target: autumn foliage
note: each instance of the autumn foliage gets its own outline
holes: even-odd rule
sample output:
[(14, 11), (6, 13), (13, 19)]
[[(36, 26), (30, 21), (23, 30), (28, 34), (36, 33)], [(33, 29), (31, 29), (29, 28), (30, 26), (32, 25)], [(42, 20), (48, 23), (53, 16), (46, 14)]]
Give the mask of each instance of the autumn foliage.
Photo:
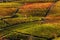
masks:
[(0, 16), (9, 16), (13, 14), (16, 9), (17, 8), (0, 8)]
[[(31, 3), (31, 4), (27, 4), (20, 7), (19, 13), (23, 14), (23, 15), (28, 16), (28, 15), (32, 15), (32, 14), (35, 15), (38, 12), (39, 12), (38, 15), (41, 15), (43, 13), (44, 14), (53, 3)], [(44, 13), (43, 12), (44, 12)]]

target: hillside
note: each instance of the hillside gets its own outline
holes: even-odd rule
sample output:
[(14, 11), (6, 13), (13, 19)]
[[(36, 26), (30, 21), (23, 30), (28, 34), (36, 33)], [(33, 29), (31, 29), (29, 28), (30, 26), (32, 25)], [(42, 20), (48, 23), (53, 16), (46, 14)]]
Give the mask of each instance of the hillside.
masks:
[[(60, 40), (60, 10), (59, 12), (60, 8), (60, 1), (56, 0), (58, 1), (54, 0), (50, 0), (49, 2), (47, 2), (48, 0), (44, 1), (44, 2), (37, 0), (24, 0), (26, 1), (22, 0), (17, 0), (19, 1), (11, 0), (13, 1), (5, 2), (0, 3), (0, 40)], [(57, 1), (55, 2), (50, 2), (52, 1)], [(19, 2), (21, 1), (24, 3)]]

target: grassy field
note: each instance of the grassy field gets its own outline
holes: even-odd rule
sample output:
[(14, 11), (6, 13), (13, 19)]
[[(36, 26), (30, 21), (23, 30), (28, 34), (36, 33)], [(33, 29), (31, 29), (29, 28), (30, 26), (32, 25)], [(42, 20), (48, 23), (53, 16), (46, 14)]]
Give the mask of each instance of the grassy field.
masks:
[[(30, 22), (30, 23), (23, 23), (23, 24), (19, 24), (6, 29), (5, 31), (1, 32), (1, 35), (7, 34), (4, 36), (9, 37), (9, 36), (12, 37), (12, 36), (9, 35), (11, 35), (16, 33), (18, 35), (19, 32), (21, 33), (31, 34), (31, 35), (40, 36), (40, 37), (47, 37), (48, 38), (56, 37), (60, 35), (60, 27), (56, 25), (59, 25), (59, 24), (39, 24), (37, 22), (35, 23), (35, 22)], [(2, 34), (3, 32), (4, 34)], [(13, 36), (15, 36), (13, 35)]]

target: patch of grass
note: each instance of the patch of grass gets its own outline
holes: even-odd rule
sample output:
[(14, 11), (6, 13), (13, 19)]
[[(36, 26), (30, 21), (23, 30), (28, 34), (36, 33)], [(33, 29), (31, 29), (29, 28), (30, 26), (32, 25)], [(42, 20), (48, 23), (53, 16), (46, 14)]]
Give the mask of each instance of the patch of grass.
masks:
[(39, 21), (41, 20), (41, 17), (16, 17), (18, 18), (15, 18), (3, 19), (10, 24), (10, 25), (18, 23), (26, 22), (26, 23), (30, 21), (31, 22), (36, 20)]
[(43, 37), (51, 38), (52, 37), (58, 37), (56, 36), (60, 35), (60, 26), (59, 28), (58, 24), (37, 24), (29, 26), (29, 28), (23, 29), (21, 30), (17, 29), (16, 31), (29, 34), (38, 36)]
[[(20, 31), (21, 33), (31, 34), (31, 35), (40, 36), (40, 37), (46, 37), (47, 38), (57, 37), (58, 35), (60, 35), (60, 27), (59, 27), (60, 25), (59, 24), (37, 24), (37, 22), (36, 23), (35, 22), (29, 22), (29, 23), (19, 24), (19, 25), (15, 25), (15, 26), (6, 30), (3, 30), (3, 32), (0, 32), (8, 35), (6, 37), (10, 36), (11, 37), (11, 35), (15, 36), (13, 34), (15, 34), (15, 33), (18, 34)], [(8, 33), (10, 33), (8, 34)], [(11, 34), (12, 33), (12, 34)]]
[(14, 7), (18, 7), (22, 5), (22, 4), (15, 2), (8, 2), (4, 3), (0, 3), (0, 7), (7, 7), (5, 8)]
[(7, 25), (9, 25), (3, 22), (5, 21), (0, 20), (0, 29), (5, 27)]
[[(20, 28), (21, 29), (30, 28), (28, 27), (32, 25), (30, 24), (34, 25), (34, 23), (32, 22), (28, 23), (25, 23), (12, 26), (8, 27), (6, 27), (5, 31), (4, 29), (0, 30), (3, 32), (0, 32), (1, 36), (6, 34), (10, 34), (11, 32), (14, 33), (16, 31), (13, 31)], [(4, 33), (4, 34), (3, 35), (3, 33)]]

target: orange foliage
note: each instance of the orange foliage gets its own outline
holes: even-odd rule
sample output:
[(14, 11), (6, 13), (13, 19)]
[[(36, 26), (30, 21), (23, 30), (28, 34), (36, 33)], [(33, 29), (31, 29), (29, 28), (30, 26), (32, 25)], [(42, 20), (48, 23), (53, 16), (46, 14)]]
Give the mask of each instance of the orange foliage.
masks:
[(22, 9), (28, 9), (39, 8), (46, 8), (50, 7), (53, 3), (32, 3), (32, 4), (21, 6)]
[[(22, 15), (27, 16), (31, 15), (30, 14), (25, 12), (32, 11), (34, 9), (41, 9), (39, 10), (43, 9), (43, 10), (50, 7), (53, 3), (30, 3), (32, 4), (27, 4), (20, 7), (19, 13), (22, 13)], [(38, 11), (37, 10), (37, 12), (38, 12)]]

